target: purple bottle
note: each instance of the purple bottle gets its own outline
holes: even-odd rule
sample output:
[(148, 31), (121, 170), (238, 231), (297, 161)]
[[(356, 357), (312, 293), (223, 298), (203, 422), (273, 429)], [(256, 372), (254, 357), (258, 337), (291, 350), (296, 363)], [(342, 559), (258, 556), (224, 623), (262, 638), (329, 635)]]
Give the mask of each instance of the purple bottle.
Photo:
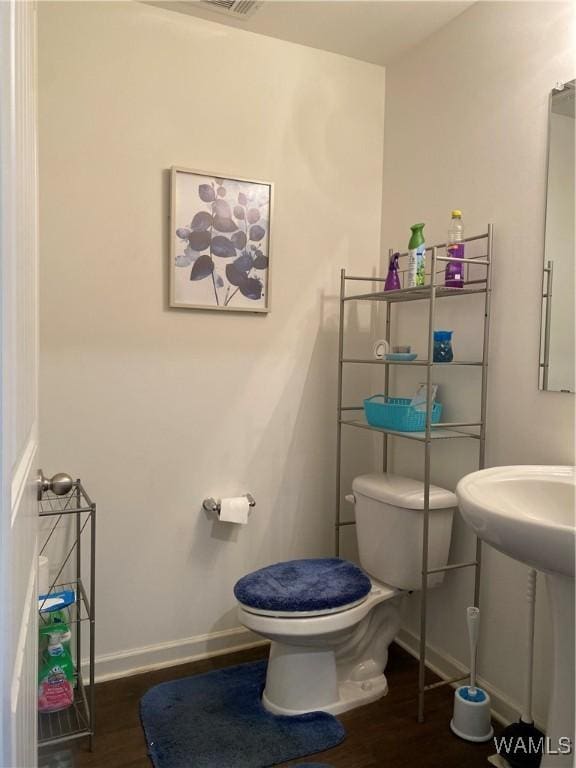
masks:
[(388, 274), (385, 283), (384, 290), (387, 291), (397, 290), (401, 289), (399, 274), (399, 258), (400, 254), (398, 252), (393, 254), (390, 260)]
[(455, 288), (463, 288), (464, 284), (464, 265), (457, 260), (464, 258), (464, 251), (465, 245), (463, 241), (464, 237), (462, 214), (460, 210), (453, 210), (451, 224), (448, 231), (447, 252), (447, 256), (454, 260), (448, 261), (445, 271), (445, 286)]

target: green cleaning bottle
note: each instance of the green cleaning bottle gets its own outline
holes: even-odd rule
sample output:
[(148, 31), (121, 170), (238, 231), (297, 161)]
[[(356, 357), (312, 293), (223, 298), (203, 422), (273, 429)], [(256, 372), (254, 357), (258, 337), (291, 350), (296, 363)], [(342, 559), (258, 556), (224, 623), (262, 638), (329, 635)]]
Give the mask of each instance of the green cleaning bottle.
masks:
[(424, 223), (420, 223), (411, 226), (412, 234), (408, 246), (408, 287), (425, 286), (425, 256), (426, 252), (424, 236), (422, 231), (425, 225)]

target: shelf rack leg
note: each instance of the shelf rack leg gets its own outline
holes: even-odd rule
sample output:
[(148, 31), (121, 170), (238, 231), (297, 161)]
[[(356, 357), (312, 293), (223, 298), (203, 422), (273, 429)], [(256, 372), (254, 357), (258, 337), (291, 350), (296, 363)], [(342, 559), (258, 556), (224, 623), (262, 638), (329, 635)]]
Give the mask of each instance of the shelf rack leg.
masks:
[(419, 672), (418, 699), (418, 722), (422, 723), (424, 719), (424, 706), (426, 667), (427, 594), (428, 588), (428, 559), (431, 465), (431, 455), (432, 439), (431, 435), (432, 405), (432, 382), (433, 342), (436, 295), (436, 267), (437, 249), (435, 246), (432, 250), (431, 273), (431, 283), (429, 305), (428, 343), (428, 357), (426, 369), (426, 388), (427, 394), (425, 447), (423, 528), (422, 533), (422, 552), (420, 630)]
[[(482, 365), (480, 430), (479, 451), (479, 469), (483, 469), (486, 464), (485, 454), (486, 448), (487, 391), (488, 379), (488, 362), (491, 304), (492, 276), (493, 241), (493, 225), (488, 223), (487, 240), (487, 247), (486, 288), (484, 307), (483, 346)], [(480, 591), (482, 564), (482, 540), (476, 537), (476, 562), (474, 590), (474, 605), (479, 607), (480, 601)]]
[[(76, 529), (75, 533), (76, 543), (76, 581), (77, 603), (77, 615), (78, 621), (76, 625), (75, 660), (77, 674), (81, 676), (82, 633), (82, 623), (81, 618), (82, 602), (80, 592), (78, 585), (81, 579), (82, 573), (81, 567), (82, 541), (81, 536), (82, 530), (80, 513), (75, 514), (75, 525)], [(82, 500), (80, 486), (80, 479), (77, 479), (75, 495), (76, 503), (76, 509), (80, 510)]]
[(89, 667), (90, 705), (90, 725), (89, 748), (91, 752), (93, 750), (95, 726), (95, 616), (95, 562), (96, 540), (96, 511), (95, 504), (92, 504), (90, 514), (90, 531), (91, 535), (90, 542), (91, 551), (90, 568), (90, 619), (89, 624), (90, 628), (89, 632), (90, 638)]
[(342, 427), (341, 423), (342, 405), (343, 375), (344, 320), (345, 273), (345, 269), (341, 269), (340, 274), (339, 324), (338, 359), (337, 400), (337, 425), (336, 448), (337, 457), (336, 474), (335, 523), (334, 521), (335, 553), (337, 558), (340, 554), (340, 530), (341, 508), (341, 469)]
[[(385, 338), (390, 345), (391, 339), (391, 304), (388, 300), (386, 303), (386, 319)], [(383, 472), (387, 472), (389, 463), (388, 458), (388, 437), (387, 433), (383, 433), (383, 451), (382, 462)], [(389, 394), (390, 366), (386, 365), (385, 368), (384, 393), (387, 398)], [(389, 263), (390, 263), (394, 252), (393, 249), (389, 249)]]

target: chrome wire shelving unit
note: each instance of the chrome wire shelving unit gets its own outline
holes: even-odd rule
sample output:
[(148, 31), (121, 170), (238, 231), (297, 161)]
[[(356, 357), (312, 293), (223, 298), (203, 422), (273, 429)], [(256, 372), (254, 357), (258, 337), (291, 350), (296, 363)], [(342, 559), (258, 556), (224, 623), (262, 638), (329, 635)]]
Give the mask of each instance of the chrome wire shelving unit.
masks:
[[(50, 518), (50, 523), (39, 553), (44, 554), (59, 528), (72, 518), (72, 536), (64, 556), (59, 562), (57, 575), (51, 582), (48, 594), (68, 590), (75, 592), (76, 600), (68, 609), (68, 622), (72, 635), (71, 642), (75, 672), (73, 705), (59, 712), (38, 714), (38, 747), (42, 748), (86, 737), (92, 751), (95, 728), (95, 688), (94, 683), (95, 653), (95, 544), (96, 506), (78, 479), (74, 482), (70, 491), (63, 495), (57, 495), (50, 490), (42, 492), (39, 501), (39, 519)], [(82, 648), (85, 631), (88, 638), (88, 663), (87, 686), (82, 669)], [(47, 623), (46, 615), (39, 609), (39, 627)], [(74, 576), (66, 578), (67, 568), (71, 568)], [(88, 550), (88, 563), (84, 562), (85, 550)], [(89, 581), (86, 585), (83, 572)]]
[[(426, 248), (430, 263), (429, 281), (425, 286), (399, 289), (394, 291), (377, 290), (366, 293), (347, 294), (347, 285), (370, 282), (383, 288), (384, 278), (348, 275), (341, 269), (340, 297), (337, 438), (335, 548), (337, 555), (340, 551), (340, 535), (342, 527), (356, 524), (341, 519), (342, 499), (341, 476), (342, 454), (342, 427), (358, 428), (383, 434), (382, 461), (383, 471), (387, 472), (389, 463), (389, 438), (400, 438), (421, 442), (424, 447), (424, 506), (422, 520), (422, 565), (418, 691), (418, 722), (424, 722), (424, 702), (426, 692), (437, 687), (456, 683), (467, 678), (461, 677), (426, 685), (426, 644), (428, 597), (428, 577), (435, 573), (470, 568), (475, 568), (474, 589), (474, 605), (480, 605), (481, 539), (476, 538), (474, 560), (450, 564), (441, 568), (429, 568), (429, 526), (432, 446), (437, 440), (470, 439), (478, 442), (478, 469), (485, 467), (486, 419), (492, 264), (493, 260), (493, 225), (489, 224), (485, 233), (464, 239), (466, 243), (477, 243), (483, 252), (480, 256), (459, 260), (465, 265), (464, 284), (462, 288), (450, 288), (440, 284), (446, 263), (454, 260), (447, 255), (445, 243)], [(426, 384), (427, 402), (425, 431), (420, 432), (403, 432), (370, 426), (362, 417), (351, 418), (352, 413), (363, 414), (363, 405), (343, 405), (343, 369), (348, 365), (379, 365), (384, 367), (384, 394), (389, 396), (390, 366), (418, 366), (426, 368)], [(346, 302), (372, 302), (383, 302), (385, 306), (385, 338), (390, 343), (392, 326), (392, 305), (401, 302), (428, 301), (427, 358), (410, 361), (389, 361), (373, 358), (344, 357), (345, 326), (344, 317)], [(480, 359), (447, 363), (435, 363), (433, 359), (433, 335), (438, 301), (456, 297), (465, 297), (474, 294), (484, 294), (483, 333), (482, 353)], [(437, 365), (445, 369), (462, 366), (481, 367), (480, 415), (478, 420), (432, 423), (432, 372)], [(408, 270), (400, 270), (401, 280), (404, 285)], [(399, 254), (401, 258), (408, 256), (407, 252)]]

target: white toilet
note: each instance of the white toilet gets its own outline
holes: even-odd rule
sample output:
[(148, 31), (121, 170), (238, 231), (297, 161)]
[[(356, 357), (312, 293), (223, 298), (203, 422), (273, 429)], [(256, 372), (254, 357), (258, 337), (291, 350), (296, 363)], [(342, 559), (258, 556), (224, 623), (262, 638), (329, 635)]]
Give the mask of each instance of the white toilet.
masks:
[[(240, 579), (234, 589), (239, 605), (239, 620), (246, 627), (272, 641), (263, 700), (265, 708), (276, 714), (293, 715), (318, 710), (336, 714), (376, 700), (387, 693), (388, 685), (384, 674), (390, 644), (400, 628), (400, 603), (404, 593), (421, 588), (423, 482), (389, 474), (372, 474), (357, 477), (353, 483), (353, 497), (346, 497), (354, 503), (361, 569), (352, 563), (335, 558), (288, 561), (263, 568)], [(433, 486), (430, 493), (429, 568), (441, 567), (447, 563), (456, 498), (452, 492)], [(429, 576), (429, 586), (438, 586), (444, 578), (442, 573)]]

